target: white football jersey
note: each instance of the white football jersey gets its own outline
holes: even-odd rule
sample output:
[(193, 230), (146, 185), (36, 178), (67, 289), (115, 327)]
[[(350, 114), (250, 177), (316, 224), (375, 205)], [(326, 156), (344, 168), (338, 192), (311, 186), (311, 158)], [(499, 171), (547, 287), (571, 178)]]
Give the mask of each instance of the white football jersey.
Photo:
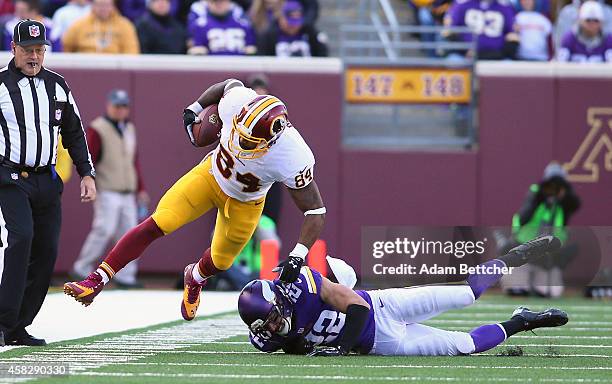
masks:
[[(296, 129), (288, 125), (278, 139), (263, 156), (253, 159), (238, 159), (229, 149), (229, 143), (233, 117), (240, 112), (242, 107), (258, 96), (252, 89), (244, 87), (233, 87), (225, 94), (218, 105), (219, 116), (222, 121), (222, 126), (220, 142), (212, 155), (212, 171), (217, 182), (225, 194), (240, 201), (250, 201), (262, 199), (274, 182), (281, 182), (291, 189), (298, 189), (303, 188), (312, 182), (315, 161), (313, 153)], [(238, 140), (238, 135), (234, 135), (235, 147), (239, 147)]]

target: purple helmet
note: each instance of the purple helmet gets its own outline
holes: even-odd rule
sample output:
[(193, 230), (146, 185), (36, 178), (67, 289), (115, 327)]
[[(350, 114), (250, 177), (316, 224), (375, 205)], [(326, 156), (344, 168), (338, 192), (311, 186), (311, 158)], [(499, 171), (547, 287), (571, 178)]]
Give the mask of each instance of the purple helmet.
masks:
[(247, 325), (253, 334), (268, 337), (274, 333), (283, 336), (287, 335), (291, 328), (292, 308), (288, 301), (272, 281), (266, 280), (253, 280), (244, 287), (239, 296), (238, 305), (238, 310), (241, 318)]

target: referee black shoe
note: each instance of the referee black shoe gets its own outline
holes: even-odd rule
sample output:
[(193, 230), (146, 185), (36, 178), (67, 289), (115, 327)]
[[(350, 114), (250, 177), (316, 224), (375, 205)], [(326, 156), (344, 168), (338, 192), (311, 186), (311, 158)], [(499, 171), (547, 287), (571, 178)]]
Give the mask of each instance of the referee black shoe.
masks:
[(549, 253), (557, 251), (562, 246), (560, 241), (557, 237), (550, 235), (545, 236), (539, 236), (512, 249), (505, 255), (498, 258), (498, 259), (503, 261), (508, 267), (519, 267), (525, 264), (533, 261)]
[(43, 339), (36, 338), (29, 334), (25, 329), (21, 329), (5, 336), (5, 345), (16, 346), (44, 346), (48, 343)]
[(0, 347), (1, 347), (5, 346), (4, 335), (4, 334), (1, 330), (0, 333)]
[(528, 331), (539, 328), (548, 327), (556, 327), (564, 325), (569, 321), (567, 313), (559, 309), (552, 308), (539, 312), (534, 312), (525, 307), (517, 307), (513, 313), (511, 319), (521, 321), (523, 326), (522, 327), (522, 331)]

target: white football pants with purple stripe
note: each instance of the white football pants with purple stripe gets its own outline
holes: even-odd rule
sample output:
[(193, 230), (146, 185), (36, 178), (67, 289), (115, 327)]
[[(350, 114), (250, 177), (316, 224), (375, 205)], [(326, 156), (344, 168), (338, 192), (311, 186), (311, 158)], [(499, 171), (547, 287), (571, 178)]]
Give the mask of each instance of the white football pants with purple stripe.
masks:
[(372, 291), (368, 291), (374, 308), (375, 332), (375, 342), (370, 354), (381, 355), (411, 355), (424, 356), (469, 354), (475, 351), (475, 346), (472, 338), (469, 333), (462, 332), (446, 331), (418, 323), (432, 318), (446, 311), (466, 307), (474, 303), (475, 299), (471, 287), (467, 286), (430, 286), (406, 288), (398, 288)]

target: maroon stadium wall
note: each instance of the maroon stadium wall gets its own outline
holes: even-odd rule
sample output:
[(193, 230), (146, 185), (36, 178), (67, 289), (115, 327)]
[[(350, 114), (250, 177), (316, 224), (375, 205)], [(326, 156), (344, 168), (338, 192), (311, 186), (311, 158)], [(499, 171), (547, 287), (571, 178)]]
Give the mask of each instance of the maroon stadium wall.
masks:
[[(538, 181), (546, 164), (551, 160), (575, 164), (578, 192), (583, 200), (583, 208), (571, 223), (578, 225), (612, 225), (612, 219), (600, 208), (612, 206), (612, 145), (609, 140), (612, 126), (612, 101), (609, 97), (612, 81), (608, 73), (596, 78), (582, 79), (547, 69), (538, 69), (529, 77), (523, 69), (514, 71), (488, 64), (480, 69), (480, 119), (479, 148), (473, 151), (397, 152), (352, 150), (341, 147), (340, 113), (342, 102), (340, 65), (334, 64), (337, 69), (307, 72), (277, 65), (241, 65), (229, 66), (217, 65), (211, 70), (122, 67), (85, 69), (61, 62), (54, 67), (64, 74), (73, 90), (85, 123), (103, 113), (106, 92), (114, 87), (125, 87), (133, 97), (133, 119), (138, 129), (139, 149), (146, 186), (154, 203), (183, 174), (199, 161), (206, 152), (189, 146), (181, 125), (181, 111), (209, 84), (230, 77), (246, 78), (250, 73), (265, 71), (270, 78), (272, 91), (286, 101), (293, 122), (309, 143), (317, 157), (316, 178), (328, 209), (326, 228), (322, 236), (327, 241), (330, 253), (359, 264), (361, 226), (370, 225), (508, 225), (531, 183)], [(156, 242), (147, 250), (140, 263), (142, 272), (179, 272), (185, 264), (196, 259), (209, 244), (214, 214), (209, 215)], [(78, 181), (74, 176), (65, 188), (60, 255), (56, 271), (66, 272), (76, 257), (90, 227), (92, 208), (78, 202)], [(279, 224), (284, 254), (290, 250), (297, 238), (302, 217), (285, 192), (282, 218)]]

